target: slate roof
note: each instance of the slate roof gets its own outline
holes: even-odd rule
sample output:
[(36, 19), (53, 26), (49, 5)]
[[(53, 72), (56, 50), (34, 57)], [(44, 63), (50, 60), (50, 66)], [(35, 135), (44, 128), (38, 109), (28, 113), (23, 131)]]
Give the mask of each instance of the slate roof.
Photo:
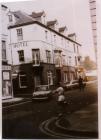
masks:
[(46, 13), (43, 11), (41, 12), (39, 12), (35, 13), (37, 12), (32, 12), (32, 15), (29, 15), (33, 18), (37, 18), (40, 17), (44, 14)]
[(14, 11), (16, 12), (12, 12), (15, 17), (16, 17), (16, 21), (15, 25), (26, 23), (34, 21), (35, 20), (24, 12), (18, 11)]
[(54, 21), (47, 21), (47, 26), (55, 25), (57, 22), (57, 20), (52, 20)]
[(62, 32), (66, 30), (67, 28), (65, 25), (64, 27), (60, 27), (59, 30), (59, 32)]
[(43, 27), (52, 31), (53, 32), (54, 32), (60, 36), (61, 36), (71, 41), (76, 43), (77, 44), (81, 46), (82, 45), (76, 42), (77, 41), (72, 40), (69, 38), (56, 31), (55, 30), (48, 27), (48, 26), (53, 25), (57, 23), (57, 20), (52, 21), (48, 21), (47, 24), (47, 26), (37, 21), (33, 18), (24, 12), (20, 11), (13, 12), (9, 11), (12, 13), (13, 13), (13, 14), (16, 18), (16, 23), (13, 25), (8, 26), (8, 30), (9, 29), (22, 26), (34, 24), (37, 24)]

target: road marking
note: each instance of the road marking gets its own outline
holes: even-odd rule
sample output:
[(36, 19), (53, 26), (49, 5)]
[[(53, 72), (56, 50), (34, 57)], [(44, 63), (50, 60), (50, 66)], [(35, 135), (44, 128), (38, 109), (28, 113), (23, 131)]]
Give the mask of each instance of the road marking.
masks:
[(27, 102), (23, 102), (11, 105), (3, 107), (1, 108), (8, 108), (21, 105), (24, 104), (32, 102), (30, 101), (25, 101)]
[(63, 134), (58, 132), (55, 132), (49, 129), (49, 127), (48, 127), (51, 122), (58, 117), (54, 117), (50, 119), (43, 122), (42, 123), (39, 128), (40, 128), (40, 130), (44, 133), (53, 137), (53, 136), (57, 138), (79, 138), (76, 136), (72, 136), (67, 134)]
[[(54, 118), (51, 118), (51, 119), (47, 120), (46, 121), (42, 122), (42, 124), (40, 125), (40, 127), (39, 127), (42, 132), (45, 133), (46, 135), (51, 136), (56, 138), (59, 138), (62, 137), (63, 138), (63, 136), (60, 135), (59, 133), (54, 132), (48, 128), (48, 126), (46, 126), (46, 125), (49, 125), (49, 124), (52, 120), (54, 120)], [(45, 126), (44, 126), (45, 125)]]

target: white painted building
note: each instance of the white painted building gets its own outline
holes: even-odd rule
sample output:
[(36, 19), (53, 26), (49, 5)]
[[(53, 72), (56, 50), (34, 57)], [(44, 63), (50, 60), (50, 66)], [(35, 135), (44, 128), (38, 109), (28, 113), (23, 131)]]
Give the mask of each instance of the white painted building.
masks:
[(11, 66), (8, 62), (8, 57), (9, 55), (7, 50), (8, 46), (8, 31), (7, 27), (8, 19), (7, 12), (8, 14), (8, 8), (4, 5), (0, 5), (1, 13), (0, 11), (1, 19), (1, 29), (2, 29), (1, 33), (0, 37), (1, 35), (1, 45), (2, 49), (1, 47), (2, 53), (2, 99), (6, 99), (14, 97), (13, 96), (12, 87), (11, 72)]
[[(64, 83), (77, 78), (77, 68), (79, 65), (79, 58), (81, 49), (81, 45), (77, 42), (65, 36), (66, 32), (64, 29), (64, 33), (59, 32), (59, 29), (56, 28), (57, 21), (52, 21), (48, 22), (45, 24), (43, 24), (43, 19), (41, 22), (41, 16), (44, 14), (41, 14), (37, 22), (37, 17), (32, 18), (32, 16), (28, 16), (27, 14), (20, 11), (16, 11), (18, 12), (10, 12), (8, 13), (9, 17), (9, 45), (8, 49), (9, 55), (8, 62), (11, 63), (14, 67), (14, 74), (17, 74), (19, 83), (23, 85), (23, 79), (24, 77), (24, 80), (26, 76), (27, 78), (27, 72), (24, 72), (26, 68), (25, 68), (28, 64), (32, 64), (31, 65), (36, 74), (33, 75), (34, 82), (34, 86), (36, 86), (39, 84), (45, 84), (54, 85), (54, 82), (60, 82)], [(25, 84), (25, 85), (21, 87), (21, 85), (20, 88), (26, 88), (28, 87), (26, 83)], [(24, 71), (22, 75), (19, 75), (20, 71)], [(40, 77), (39, 70), (37, 69), (40, 69), (42, 73)], [(22, 79), (18, 77), (23, 77)]]

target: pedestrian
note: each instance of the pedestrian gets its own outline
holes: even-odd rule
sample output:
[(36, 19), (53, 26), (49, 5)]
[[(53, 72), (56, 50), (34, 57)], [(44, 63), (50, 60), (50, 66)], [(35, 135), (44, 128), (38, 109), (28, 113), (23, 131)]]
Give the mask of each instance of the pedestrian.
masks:
[(66, 98), (64, 94), (64, 90), (62, 86), (60, 85), (56, 90), (55, 92), (57, 93), (57, 102), (59, 109), (58, 119), (59, 118), (64, 117), (64, 116), (66, 112), (66, 105), (67, 101), (66, 103)]
[(84, 90), (84, 86), (83, 79), (80, 75), (78, 82), (79, 83), (79, 87), (80, 91), (83, 91)]

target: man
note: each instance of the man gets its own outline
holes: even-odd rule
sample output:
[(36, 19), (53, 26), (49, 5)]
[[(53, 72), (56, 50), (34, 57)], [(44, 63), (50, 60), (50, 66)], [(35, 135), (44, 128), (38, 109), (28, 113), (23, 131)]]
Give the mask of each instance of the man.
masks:
[(78, 81), (79, 85), (79, 87), (80, 91), (84, 90), (83, 78), (80, 76)]

